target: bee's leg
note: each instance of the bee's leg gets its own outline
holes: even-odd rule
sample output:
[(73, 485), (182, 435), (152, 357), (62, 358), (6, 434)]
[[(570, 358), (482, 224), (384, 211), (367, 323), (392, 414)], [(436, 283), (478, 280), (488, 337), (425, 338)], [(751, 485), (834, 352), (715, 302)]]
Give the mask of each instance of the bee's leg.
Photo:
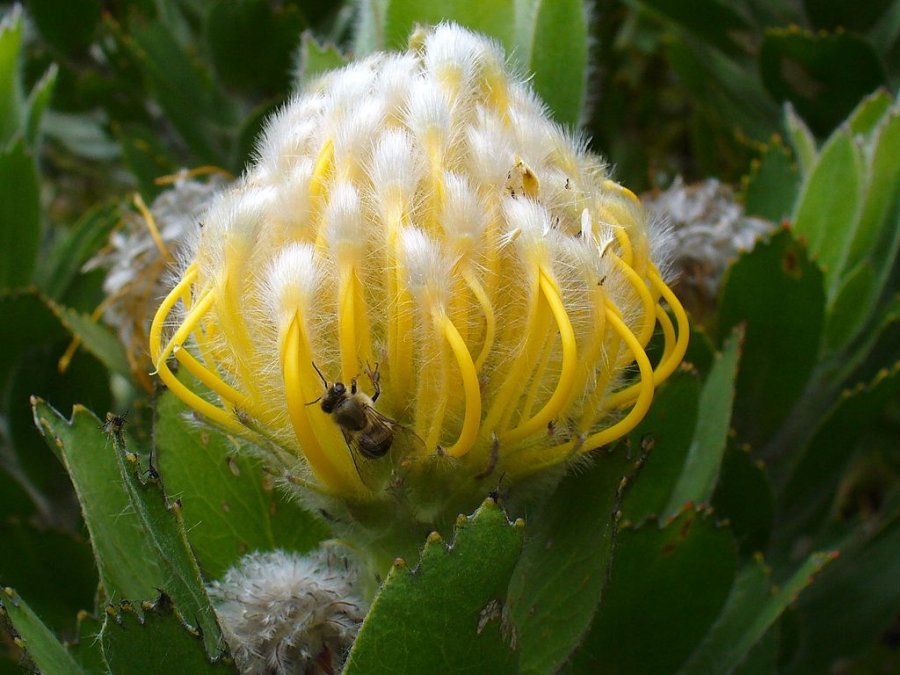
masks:
[(373, 390), (372, 400), (373, 404), (377, 400), (381, 393), (380, 382), (380, 374), (378, 370), (379, 366), (376, 362), (374, 370), (369, 367), (367, 362), (366, 368), (366, 372), (372, 384)]

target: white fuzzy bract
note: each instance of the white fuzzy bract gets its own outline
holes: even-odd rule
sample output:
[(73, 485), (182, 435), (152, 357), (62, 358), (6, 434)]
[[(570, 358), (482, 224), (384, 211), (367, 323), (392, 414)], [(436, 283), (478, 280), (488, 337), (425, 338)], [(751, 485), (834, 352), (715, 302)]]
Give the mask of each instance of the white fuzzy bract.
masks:
[(278, 675), (339, 672), (365, 614), (365, 606), (355, 593), (356, 572), (346, 559), (329, 550), (320, 550), (303, 556), (282, 551), (248, 554), (220, 580), (210, 584), (208, 590), (227, 641), (241, 672), (247, 675)]

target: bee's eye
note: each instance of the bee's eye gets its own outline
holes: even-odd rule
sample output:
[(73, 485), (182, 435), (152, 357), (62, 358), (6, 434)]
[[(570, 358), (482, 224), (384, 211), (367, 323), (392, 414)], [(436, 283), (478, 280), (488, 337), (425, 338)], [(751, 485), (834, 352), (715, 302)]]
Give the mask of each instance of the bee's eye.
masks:
[(340, 382), (338, 382), (334, 384), (333, 389), (334, 393), (340, 395), (345, 393), (346, 389), (344, 384)]

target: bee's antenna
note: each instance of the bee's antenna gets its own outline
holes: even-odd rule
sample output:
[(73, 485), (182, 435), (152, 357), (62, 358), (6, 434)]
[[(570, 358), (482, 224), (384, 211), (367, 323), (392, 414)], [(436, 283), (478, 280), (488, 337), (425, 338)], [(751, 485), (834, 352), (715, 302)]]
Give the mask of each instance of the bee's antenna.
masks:
[(316, 365), (315, 362), (311, 362), (312, 367), (313, 367), (321, 379), (325, 388), (327, 389), (328, 388), (328, 384), (327, 380), (323, 374), (320, 370)]

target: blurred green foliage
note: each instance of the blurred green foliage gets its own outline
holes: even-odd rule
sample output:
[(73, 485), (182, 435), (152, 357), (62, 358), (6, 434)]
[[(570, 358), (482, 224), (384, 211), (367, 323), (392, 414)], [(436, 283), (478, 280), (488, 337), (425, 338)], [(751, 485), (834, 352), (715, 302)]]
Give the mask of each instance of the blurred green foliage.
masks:
[[(103, 300), (103, 270), (83, 270), (132, 207), (128, 195), (137, 190), (148, 202), (165, 188), (155, 180), (185, 167), (215, 166), (237, 175), (251, 158), (259, 127), (297, 85), (358, 55), (401, 46), (415, 23), (454, 20), (494, 36), (531, 80), (559, 122), (585, 134), (614, 167), (615, 178), (636, 190), (712, 176), (741, 186), (747, 212), (786, 225), (731, 264), (711, 319), (696, 327), (687, 366), (663, 387), (651, 412), (636, 431), (583, 472), (567, 477), (522, 531), (506, 525), (488, 505), (460, 528), (461, 560), (433, 541), (423, 551), (422, 576), (475, 575), (483, 584), (425, 584), (401, 569), (392, 571), (351, 657), (351, 672), (377, 672), (381, 658), (396, 658), (396, 625), (429, 625), (410, 664), (423, 673), (445, 652), (461, 663), (472, 657), (458, 632), (473, 607), (501, 594), (522, 644), (511, 654), (506, 626), (493, 626), (480, 638), (493, 672), (764, 673), (874, 672), (896, 667), (900, 593), (900, 347), (897, 254), (900, 243), (900, 0), (843, 1), (713, 0), (506, 0), (494, 3), (387, 0), (344, 2), (269, 0), (29, 0), (23, 8), (4, 2), (0, 46), (0, 357), (0, 584), (16, 587), (0, 594), (0, 674), (31, 666), (45, 673), (156, 672), (154, 645), (171, 643), (184, 672), (230, 669), (201, 580), (218, 578), (246, 546), (308, 550), (328, 535), (327, 525), (274, 492), (254, 462), (229, 457), (229, 441), (210, 429), (199, 442), (172, 397), (153, 398), (136, 377), (115, 334), (92, 313)], [(102, 422), (89, 411), (127, 413), (127, 434)], [(57, 367), (74, 338), (82, 345), (65, 369)], [(180, 624), (205, 626), (198, 639)], [(71, 422), (58, 415), (79, 403)], [(190, 463), (175, 455), (189, 445)], [(176, 599), (177, 613), (157, 595)]]

